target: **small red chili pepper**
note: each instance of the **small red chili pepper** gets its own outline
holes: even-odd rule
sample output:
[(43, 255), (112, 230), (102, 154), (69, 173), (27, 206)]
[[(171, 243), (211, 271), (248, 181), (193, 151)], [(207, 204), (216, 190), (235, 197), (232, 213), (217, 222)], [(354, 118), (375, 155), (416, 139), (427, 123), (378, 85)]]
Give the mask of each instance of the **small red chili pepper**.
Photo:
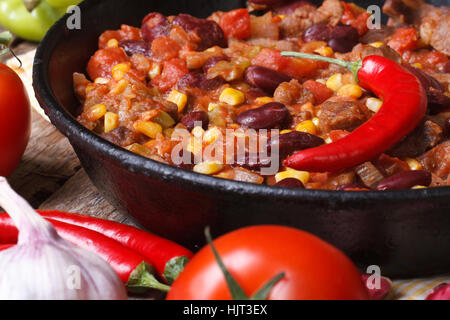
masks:
[(108, 220), (100, 219), (84, 215), (55, 211), (38, 211), (43, 217), (52, 219), (75, 225), (99, 232), (110, 238), (114, 239), (126, 247), (134, 250), (146, 258), (156, 269), (159, 275), (169, 284), (175, 280), (193, 254), (191, 251), (173, 242), (131, 226)]
[(393, 146), (413, 130), (420, 122), (424, 116), (427, 108), (427, 99), (425, 91), (419, 80), (412, 74), (396, 62), (380, 56), (373, 55), (366, 57), (363, 61), (351, 62), (328, 58), (320, 56), (293, 52), (283, 52), (282, 55), (324, 61), (336, 64), (346, 68), (353, 72), (361, 87), (372, 92), (384, 101), (382, 107), (372, 118), (345, 137), (329, 144), (297, 152), (282, 163), (286, 166), (298, 170), (317, 172), (333, 172), (348, 168), (369, 161)]
[[(135, 251), (124, 246), (118, 242), (98, 232), (52, 219), (47, 219), (55, 228), (61, 237), (79, 247), (97, 254), (102, 258), (109, 263), (111, 267), (115, 270), (121, 280), (131, 289), (136, 289), (151, 288), (163, 291), (169, 291), (169, 287), (157, 281), (153, 274), (153, 268), (149, 263), (145, 261), (145, 258)], [(18, 231), (10, 217), (5, 213), (0, 213), (0, 243), (6, 244), (17, 243)]]
[(16, 244), (0, 244), (0, 252), (4, 250), (8, 249)]

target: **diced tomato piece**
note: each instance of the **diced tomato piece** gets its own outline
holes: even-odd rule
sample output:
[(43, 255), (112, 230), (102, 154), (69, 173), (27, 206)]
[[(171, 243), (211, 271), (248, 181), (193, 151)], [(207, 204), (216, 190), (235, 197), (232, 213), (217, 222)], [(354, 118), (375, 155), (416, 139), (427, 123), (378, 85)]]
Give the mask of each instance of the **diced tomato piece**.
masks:
[(334, 142), (339, 140), (350, 134), (351, 133), (345, 130), (331, 130), (328, 135), (330, 139)]
[(185, 74), (189, 73), (189, 69), (187, 68), (185, 63), (182, 59), (175, 58), (168, 61), (164, 61), (162, 74), (157, 76), (151, 81), (151, 85), (158, 87), (160, 91), (165, 92), (169, 90), (174, 86), (175, 86), (179, 78), (180, 78)]
[(226, 13), (221, 16), (219, 24), (227, 38), (245, 39), (250, 37), (251, 33), (250, 17), (248, 9), (237, 9)]
[(358, 32), (360, 36), (365, 34), (368, 30), (367, 21), (371, 15), (362, 8), (358, 6), (353, 3), (349, 3), (342, 1), (344, 8), (344, 13), (341, 19), (341, 22), (346, 25), (349, 25), (355, 28)]
[(178, 57), (179, 52), (181, 48), (178, 43), (174, 40), (168, 37), (159, 37), (152, 42), (151, 47), (152, 53), (154, 58), (163, 61), (172, 59)]
[(441, 52), (437, 51), (431, 51), (433, 52), (429, 52), (426, 56), (426, 62), (431, 65), (435, 66), (441, 64), (445, 64), (448, 60), (448, 59), (447, 55)]
[(87, 70), (89, 77), (94, 81), (97, 77), (109, 78), (113, 77), (111, 73), (112, 69), (116, 64), (129, 61), (129, 58), (123, 50), (123, 49), (116, 47), (111, 47), (98, 50), (90, 59), (88, 63)]
[(325, 85), (319, 82), (313, 80), (309, 80), (305, 82), (304, 81), (303, 85), (306, 89), (312, 92), (314, 96), (316, 104), (320, 104), (327, 100), (329, 98), (335, 93)]
[(138, 28), (123, 24), (119, 30), (108, 30), (102, 33), (100, 37), (99, 38), (99, 48), (102, 49), (108, 46), (107, 45), (107, 44), (110, 39), (116, 39), (117, 41), (128, 40), (142, 40), (140, 29)]
[(319, 65), (316, 61), (305, 59), (286, 57), (281, 56), (281, 52), (277, 50), (265, 48), (252, 60), (252, 64), (264, 67), (289, 75), (293, 77), (301, 77), (306, 76), (318, 69)]
[(392, 37), (392, 39), (388, 42), (388, 46), (397, 51), (401, 55), (408, 50), (412, 50), (416, 49), (418, 41), (417, 31), (413, 28), (398, 28)]

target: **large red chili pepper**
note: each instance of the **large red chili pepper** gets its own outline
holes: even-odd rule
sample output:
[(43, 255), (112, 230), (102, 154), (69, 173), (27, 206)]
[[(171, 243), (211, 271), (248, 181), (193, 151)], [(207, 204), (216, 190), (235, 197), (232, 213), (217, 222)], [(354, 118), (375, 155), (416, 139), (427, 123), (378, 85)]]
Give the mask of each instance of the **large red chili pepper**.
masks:
[[(147, 262), (145, 258), (135, 251), (124, 246), (118, 242), (98, 232), (52, 219), (47, 219), (55, 228), (61, 237), (79, 247), (97, 254), (102, 258), (109, 263), (111, 267), (115, 270), (121, 280), (131, 289), (153, 288), (164, 291), (168, 291), (169, 287), (158, 282), (153, 274), (153, 267)], [(10, 217), (5, 213), (0, 213), (0, 243), (5, 244), (16, 243), (18, 238), (18, 231)]]
[(8, 249), (16, 244), (0, 244), (0, 252), (4, 250)]
[(363, 61), (353, 62), (345, 61), (307, 54), (292, 52), (283, 52), (281, 55), (319, 60), (337, 64), (352, 71), (358, 80), (361, 87), (372, 92), (384, 101), (382, 107), (372, 118), (345, 137), (329, 144), (297, 152), (282, 163), (286, 166), (298, 170), (317, 172), (332, 172), (348, 168), (370, 160), (393, 146), (413, 130), (420, 122), (424, 116), (427, 108), (427, 100), (425, 90), (417, 78), (398, 63), (383, 57), (374, 55), (366, 57)]
[(159, 275), (169, 284), (175, 280), (193, 254), (191, 251), (173, 242), (128, 225), (121, 224), (116, 222), (92, 217), (84, 215), (55, 211), (37, 211), (44, 217), (83, 227), (100, 233), (119, 242), (123, 245), (136, 251), (146, 258), (156, 269)]

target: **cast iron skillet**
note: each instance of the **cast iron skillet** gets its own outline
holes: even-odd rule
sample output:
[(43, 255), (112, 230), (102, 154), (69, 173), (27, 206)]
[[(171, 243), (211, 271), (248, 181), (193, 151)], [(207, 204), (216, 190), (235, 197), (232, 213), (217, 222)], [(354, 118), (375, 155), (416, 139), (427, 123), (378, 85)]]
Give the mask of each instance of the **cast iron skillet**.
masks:
[(33, 83), (37, 98), (54, 125), (68, 138), (93, 183), (118, 210), (131, 216), (149, 230), (190, 247), (201, 246), (205, 243), (203, 233), (204, 227), (210, 225), (215, 236), (243, 226), (258, 224), (275, 224), (291, 226), (312, 232), (346, 252), (361, 268), (374, 264), (380, 266), (384, 274), (392, 276), (413, 276), (447, 272), (450, 268), (450, 187), (408, 191), (370, 192), (342, 192), (314, 190), (297, 190), (249, 184), (210, 177), (152, 161), (109, 143), (83, 127), (73, 117), (80, 105), (73, 95), (72, 72), (84, 72), (88, 59), (96, 50), (98, 36), (106, 29), (118, 29), (122, 23), (140, 26), (140, 21), (148, 12), (157, 11), (167, 14), (189, 13), (195, 16), (204, 17), (217, 10), (228, 10), (242, 6), (244, 1), (142, 0), (131, 1), (117, 0), (88, 0), (81, 4), (82, 30), (67, 30), (65, 16), (49, 32), (38, 48), (34, 62)]

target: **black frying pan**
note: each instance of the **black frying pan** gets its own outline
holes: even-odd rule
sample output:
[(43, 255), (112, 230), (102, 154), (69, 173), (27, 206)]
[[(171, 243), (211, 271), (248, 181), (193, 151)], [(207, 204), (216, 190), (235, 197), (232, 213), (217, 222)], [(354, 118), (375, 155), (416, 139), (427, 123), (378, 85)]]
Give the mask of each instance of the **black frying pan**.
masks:
[[(54, 125), (68, 137), (84, 168), (95, 185), (118, 210), (133, 217), (143, 226), (151, 231), (191, 247), (204, 245), (203, 229), (207, 225), (212, 226), (213, 235), (217, 235), (243, 226), (257, 224), (275, 224), (291, 226), (309, 231), (325, 239), (344, 251), (361, 267), (374, 264), (381, 266), (383, 273), (392, 276), (417, 276), (450, 271), (450, 187), (384, 192), (343, 192), (316, 190), (295, 190), (250, 184), (220, 179), (194, 173), (149, 160), (105, 141), (79, 124), (73, 117), (79, 105), (73, 94), (72, 72), (84, 72), (88, 59), (96, 50), (98, 37), (105, 29), (117, 29), (123, 23), (139, 26), (142, 17), (152, 10), (168, 14), (189, 13), (195, 16), (204, 17), (217, 10), (229, 10), (243, 5), (244, 1), (146, 0), (125, 1), (117, 0), (89, 0), (81, 3), (82, 30), (68, 30), (64, 18), (55, 25), (40, 44), (34, 62), (33, 83), (37, 98)], [(372, 4), (381, 1), (363, 1)]]

